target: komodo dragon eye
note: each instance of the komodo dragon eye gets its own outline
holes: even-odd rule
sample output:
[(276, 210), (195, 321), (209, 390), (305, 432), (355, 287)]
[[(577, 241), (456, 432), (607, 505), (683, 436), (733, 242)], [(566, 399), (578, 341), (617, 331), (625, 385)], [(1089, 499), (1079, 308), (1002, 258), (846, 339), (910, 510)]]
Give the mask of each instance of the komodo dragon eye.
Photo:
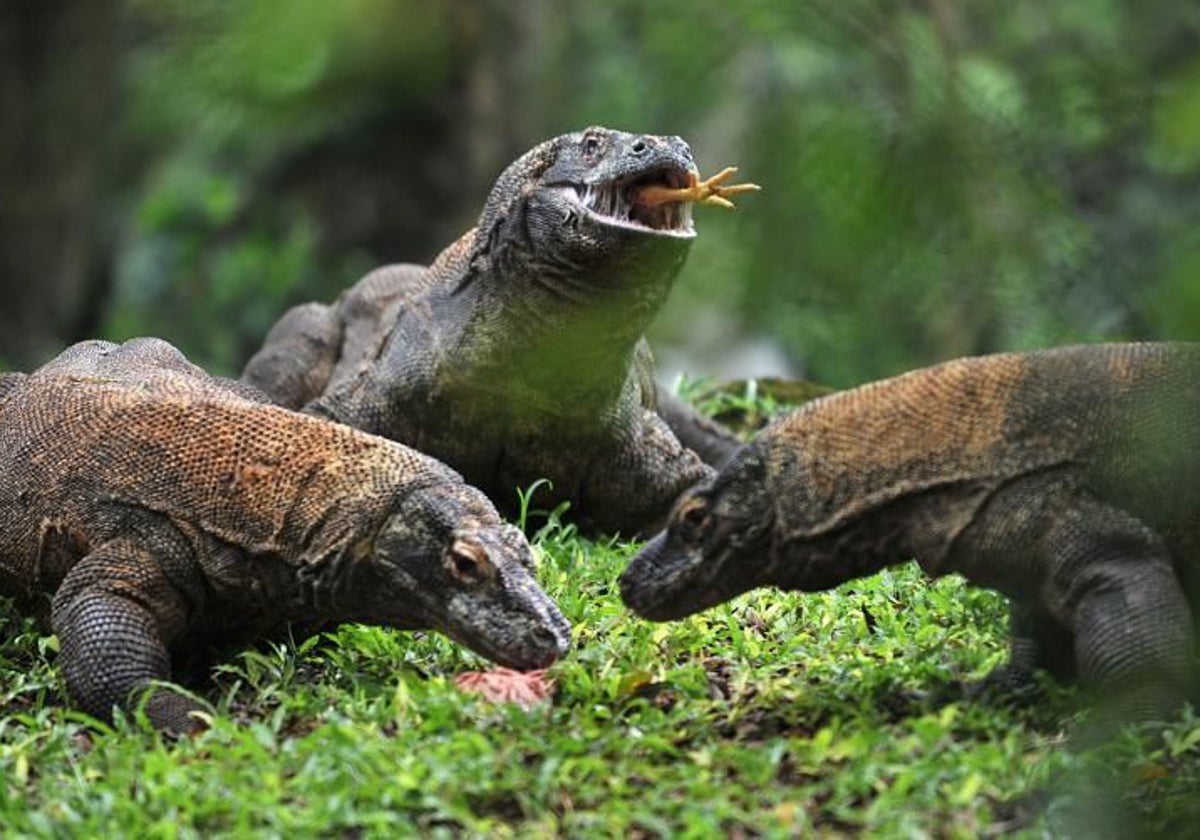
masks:
[(494, 576), (494, 570), (485, 548), (476, 543), (456, 538), (443, 557), (443, 564), (451, 577), (467, 585), (478, 584)]
[(584, 154), (589, 157), (594, 156), (599, 149), (601, 144), (600, 139), (594, 135), (588, 135), (583, 139), (582, 147)]
[(702, 538), (710, 528), (712, 519), (707, 500), (699, 497), (691, 497), (682, 503), (675, 518), (682, 535), (685, 539), (698, 540)]

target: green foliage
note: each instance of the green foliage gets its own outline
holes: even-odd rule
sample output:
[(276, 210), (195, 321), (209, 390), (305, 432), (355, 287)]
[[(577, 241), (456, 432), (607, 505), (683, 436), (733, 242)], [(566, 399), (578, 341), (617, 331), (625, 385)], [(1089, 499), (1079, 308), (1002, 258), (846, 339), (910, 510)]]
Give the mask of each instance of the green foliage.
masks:
[[(381, 259), (427, 260), (432, 252), (415, 231), (380, 255), (378, 241), (329, 239), (339, 215), (320, 204), (327, 193), (278, 190), (273, 173), (296, 170), (310, 148), (346, 160), (398, 130), (418, 138), (433, 114), (459, 114), (458, 137), (445, 136), (450, 120), (424, 143), (449, 147), (464, 178), (477, 158), (498, 143), (508, 158), (550, 134), (594, 122), (686, 136), (705, 173), (732, 162), (766, 188), (733, 215), (699, 210), (700, 240), (654, 334), (659, 343), (704, 345), (715, 358), (737, 336), (769, 336), (807, 376), (839, 387), (964, 353), (1103, 339), (1197, 337), (1197, 238), (1200, 108), (1199, 17), (1190, 3), (1151, 8), (1132, 0), (948, 3), (669, 0), (657, 3), (478, 4), (302, 0), (281, 16), (270, 1), (167, 3), (128, 0), (128, 17), (143, 35), (129, 59), (131, 118), (124, 134), (154, 161), (132, 201), (133, 219), (122, 239), (107, 334), (157, 333), (178, 342), (201, 363), (236, 371), (287, 303), (329, 298)], [(476, 213), (485, 196), (482, 184), (439, 206), (418, 189), (394, 202), (417, 218), (439, 218), (436, 235)], [(394, 189), (414, 172), (413, 147), (378, 159), (380, 177), (353, 190)], [(312, 178), (345, 178), (335, 165), (326, 176), (312, 158)]]
[[(313, 229), (302, 212), (287, 216), (267, 210), (245, 232), (224, 238), (221, 234), (247, 207), (246, 184), (239, 179), (218, 173), (195, 161), (178, 160), (163, 168), (155, 185), (145, 192), (134, 222), (141, 233), (124, 252), (118, 268), (118, 292), (124, 304), (113, 310), (105, 332), (110, 339), (120, 341), (143, 334), (170, 335), (172, 341), (193, 356), (201, 358), (216, 372), (236, 373), (253, 347), (246, 336), (263, 334), (285, 309), (297, 289), (313, 283), (317, 265)], [(170, 299), (178, 309), (163, 311), (163, 301)]]
[(134, 120), (138, 131), (191, 149), (220, 154), (226, 167), (252, 167), (337, 129), (386, 98), (424, 99), (447, 72), (446, 20), (437, 4), (387, 0), (357, 0), (347, 3), (300, 0), (289, 3), (286, 15), (271, 0), (251, 0), (233, 5), (219, 2), (162, 3), (157, 0), (129, 0), (129, 15), (155, 36), (145, 40), (134, 58)]
[(806, 402), (831, 393), (832, 389), (826, 386), (802, 380), (771, 378), (738, 380), (722, 383), (714, 383), (706, 379), (691, 379), (683, 376), (678, 387), (680, 395), (703, 413), (715, 419), (745, 439), (777, 417)]
[(315, 208), (301, 199), (272, 196), (274, 173), (280, 162), (339, 135), (348, 135), (381, 110), (417, 106), (442, 90), (447, 57), (444, 11), (435, 4), (365, 0), (353, 3), (297, 2), (281, 16), (277, 4), (260, 0), (232, 5), (212, 2), (164, 4), (131, 0), (128, 15), (151, 34), (129, 60), (132, 113), (124, 130), (132, 147), (147, 147), (153, 157), (129, 214), (125, 239), (117, 255), (115, 292), (103, 331), (113, 341), (145, 334), (164, 336), (216, 373), (235, 374), (289, 304), (308, 299), (328, 300), (376, 263), (364, 252), (321, 253)]

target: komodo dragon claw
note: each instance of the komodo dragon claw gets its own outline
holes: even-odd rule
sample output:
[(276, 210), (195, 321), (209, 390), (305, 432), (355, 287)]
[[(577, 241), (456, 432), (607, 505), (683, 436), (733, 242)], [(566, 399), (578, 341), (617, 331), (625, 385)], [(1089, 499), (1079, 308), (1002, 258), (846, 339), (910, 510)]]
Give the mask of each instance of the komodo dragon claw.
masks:
[(751, 183), (733, 184), (726, 186), (721, 185), (738, 171), (737, 167), (729, 166), (704, 181), (699, 181), (699, 174), (695, 169), (688, 173), (688, 186), (684, 188), (671, 188), (658, 185), (651, 185), (641, 188), (637, 199), (642, 203), (651, 206), (672, 202), (692, 202), (705, 205), (721, 207), (732, 210), (737, 208), (729, 197), (745, 193), (761, 191), (761, 186)]

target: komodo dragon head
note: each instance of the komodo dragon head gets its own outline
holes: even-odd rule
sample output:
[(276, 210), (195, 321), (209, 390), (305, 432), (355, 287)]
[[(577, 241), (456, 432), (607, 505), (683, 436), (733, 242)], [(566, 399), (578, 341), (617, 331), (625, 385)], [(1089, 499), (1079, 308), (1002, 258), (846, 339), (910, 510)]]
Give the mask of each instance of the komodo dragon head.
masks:
[(619, 582), (625, 604), (642, 617), (659, 621), (675, 620), (724, 602), (748, 590), (772, 583), (768, 576), (773, 555), (774, 501), (765, 460), (752, 443), (739, 450), (715, 477), (687, 491), (676, 503), (665, 530), (645, 545), (628, 565)]
[(367, 562), (357, 563), (347, 600), (356, 604), (351, 616), (361, 621), (409, 629), (433, 628), (503, 666), (525, 670), (545, 667), (564, 655), (570, 644), (570, 626), (552, 600), (540, 588), (534, 578), (534, 560), (528, 542), (518, 529), (502, 521), (483, 495), (467, 485), (436, 484), (405, 495), (366, 548)]
[(503, 275), (505, 285), (524, 294), (523, 285), (537, 285), (528, 290), (528, 301), (538, 301), (538, 314), (548, 306), (541, 291), (552, 290), (552, 300), (573, 306), (599, 295), (634, 293), (634, 301), (620, 305), (623, 320), (644, 312), (648, 320), (662, 303), (696, 236), (688, 200), (658, 202), (642, 195), (646, 187), (683, 189), (695, 180), (696, 168), (690, 148), (680, 137), (634, 134), (598, 127), (544, 141), (511, 164), (498, 179), (487, 200), (475, 234), (471, 260), (475, 269)]

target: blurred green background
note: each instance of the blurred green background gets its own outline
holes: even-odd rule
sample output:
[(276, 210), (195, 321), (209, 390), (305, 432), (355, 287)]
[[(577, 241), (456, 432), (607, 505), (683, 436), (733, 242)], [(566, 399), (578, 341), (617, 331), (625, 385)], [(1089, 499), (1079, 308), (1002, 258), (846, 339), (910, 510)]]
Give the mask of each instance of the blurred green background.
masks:
[(1094, 0), (825, 0), (552, 2), (548, 0), (289, 0), (0, 0), (0, 365), (31, 368), (78, 338), (162, 335), (214, 372), (235, 373), (288, 304), (332, 297), (372, 266), (391, 261), (427, 261), (473, 222), (492, 181), (506, 163), (544, 137), (592, 124), (687, 137), (705, 175), (732, 163), (766, 190), (741, 201), (737, 214), (698, 210), (699, 240), (652, 337), (668, 369), (723, 376), (788, 372), (841, 386), (957, 355), (1085, 340), (1200, 337), (1200, 4)]

